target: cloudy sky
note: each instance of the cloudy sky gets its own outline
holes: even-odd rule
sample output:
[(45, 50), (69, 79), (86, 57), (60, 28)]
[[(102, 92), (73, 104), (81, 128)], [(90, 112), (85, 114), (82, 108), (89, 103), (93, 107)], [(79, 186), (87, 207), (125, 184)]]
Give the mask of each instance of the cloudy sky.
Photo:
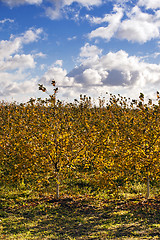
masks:
[(35, 98), (39, 97), (46, 98), (48, 94), (39, 92), (38, 87), (39, 82), (47, 87), (49, 93), (52, 93), (51, 81), (54, 79), (59, 90), (58, 94), (58, 98), (62, 100), (69, 101), (73, 99), (79, 99), (79, 95), (82, 94), (96, 98), (100, 96), (105, 96), (106, 92), (117, 94), (133, 98), (137, 98), (142, 91), (147, 98), (156, 97), (156, 91), (160, 91), (160, 0), (46, 0), (0, 0), (0, 100), (21, 102), (28, 101), (31, 97)]

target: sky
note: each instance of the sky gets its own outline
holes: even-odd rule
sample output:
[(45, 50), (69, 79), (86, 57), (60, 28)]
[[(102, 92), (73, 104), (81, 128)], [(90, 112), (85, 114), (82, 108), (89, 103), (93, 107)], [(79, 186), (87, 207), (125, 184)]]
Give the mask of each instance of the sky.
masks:
[(0, 0), (0, 101), (8, 101), (25, 102), (32, 98), (48, 98), (47, 93), (42, 93), (38, 88), (38, 84), (43, 84), (47, 89), (49, 94), (53, 94), (53, 88), (50, 82), (54, 79), (58, 88), (58, 93), (57, 98), (67, 102), (75, 99), (79, 99), (80, 94), (89, 96), (95, 99), (106, 96), (106, 92), (132, 98), (138, 98), (140, 92), (144, 93), (146, 99), (151, 98), (156, 98), (156, 92), (160, 90), (160, 0), (51, 0)]

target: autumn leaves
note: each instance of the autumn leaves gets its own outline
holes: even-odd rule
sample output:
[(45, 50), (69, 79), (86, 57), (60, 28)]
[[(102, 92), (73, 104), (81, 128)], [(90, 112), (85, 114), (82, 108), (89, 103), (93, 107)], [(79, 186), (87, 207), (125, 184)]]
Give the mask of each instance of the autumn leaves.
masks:
[[(85, 178), (92, 183), (102, 188), (106, 188), (111, 192), (116, 191), (116, 188), (126, 186), (127, 182), (140, 181), (147, 181), (148, 177), (152, 181), (158, 181), (160, 177), (160, 110), (159, 97), (156, 104), (152, 104), (151, 100), (148, 104), (144, 104), (144, 97), (141, 93), (139, 101), (134, 101), (118, 96), (110, 95), (108, 102), (104, 102), (99, 107), (91, 105), (91, 99), (81, 97), (80, 101), (71, 104), (56, 102), (56, 96), (57, 88), (55, 88), (54, 93), (50, 98), (55, 101), (49, 101), (35, 100), (26, 104), (19, 104), (13, 103), (9, 104), (1, 103), (0, 108), (0, 119), (1, 125), (0, 144), (1, 148), (0, 153), (1, 162), (0, 171), (0, 177), (5, 184), (17, 184), (23, 180), (26, 185), (37, 186), (39, 190), (43, 189), (46, 185), (50, 185), (54, 181), (56, 185), (68, 178)], [(39, 89), (45, 92), (46, 88), (42, 85), (39, 85)], [(55, 87), (55, 81), (51, 83)]]

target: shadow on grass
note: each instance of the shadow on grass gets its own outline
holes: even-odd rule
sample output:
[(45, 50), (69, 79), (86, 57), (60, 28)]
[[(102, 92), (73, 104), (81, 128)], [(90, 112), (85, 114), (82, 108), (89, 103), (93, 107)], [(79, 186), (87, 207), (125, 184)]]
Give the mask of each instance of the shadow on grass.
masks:
[(34, 199), (8, 199), (6, 202), (3, 198), (0, 207), (1, 213), (0, 217), (1, 221), (0, 235), (2, 239), (57, 239), (61, 240), (74, 239), (78, 240), (81, 239), (127, 239), (160, 239), (160, 201), (154, 200), (143, 201), (143, 199), (130, 199), (125, 201), (119, 200), (96, 200), (92, 197), (88, 198), (81, 197), (69, 198), (65, 198), (57, 200), (51, 196), (49, 197), (45, 197)]

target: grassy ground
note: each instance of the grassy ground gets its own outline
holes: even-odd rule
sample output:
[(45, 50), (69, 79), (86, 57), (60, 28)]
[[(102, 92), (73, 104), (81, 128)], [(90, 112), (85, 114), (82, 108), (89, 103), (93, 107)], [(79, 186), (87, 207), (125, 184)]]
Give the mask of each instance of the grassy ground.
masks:
[(64, 195), (57, 201), (52, 194), (33, 195), (28, 191), (8, 191), (3, 189), (1, 192), (0, 207), (0, 239), (12, 240), (35, 240), (33, 239), (42, 240), (56, 239), (61, 240), (80, 240), (99, 239), (103, 240), (110, 239), (117, 239), (115, 240), (126, 239), (138, 240), (147, 239), (160, 239), (160, 198), (158, 197), (150, 199), (147, 202), (144, 198), (138, 197), (130, 197), (115, 199), (112, 200), (102, 195), (97, 196), (89, 195), (70, 196)]

